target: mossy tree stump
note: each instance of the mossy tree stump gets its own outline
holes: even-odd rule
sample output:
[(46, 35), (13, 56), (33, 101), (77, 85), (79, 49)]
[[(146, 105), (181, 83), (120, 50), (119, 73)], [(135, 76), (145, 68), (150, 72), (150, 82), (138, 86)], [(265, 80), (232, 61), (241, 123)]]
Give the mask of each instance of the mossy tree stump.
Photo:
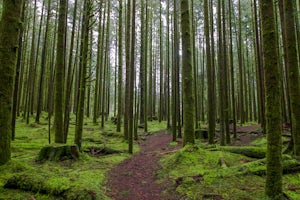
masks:
[(36, 161), (47, 161), (45, 160), (54, 161), (60, 161), (72, 159), (77, 160), (79, 157), (79, 151), (77, 146), (75, 145), (67, 145), (56, 144), (52, 145), (46, 146), (41, 149), (37, 158)]

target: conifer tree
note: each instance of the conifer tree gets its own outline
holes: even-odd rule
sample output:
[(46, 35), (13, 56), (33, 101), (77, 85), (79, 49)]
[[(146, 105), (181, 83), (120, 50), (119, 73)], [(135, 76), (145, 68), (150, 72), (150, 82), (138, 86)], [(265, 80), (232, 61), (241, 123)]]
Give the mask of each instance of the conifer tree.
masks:
[(267, 197), (274, 200), (278, 199), (282, 199), (282, 137), (281, 139), (282, 127), (281, 88), (280, 67), (277, 58), (277, 49), (276, 28), (274, 12), (274, 2), (267, 0), (259, 0), (260, 6), (262, 25), (262, 37), (264, 66), (266, 109), (266, 123), (267, 145), (267, 168), (265, 193)]
[(190, 143), (194, 144), (195, 135), (194, 132), (194, 109), (195, 104), (194, 103), (193, 76), (192, 56), (191, 33), (191, 28), (190, 5), (190, 0), (181, 0), (181, 20), (182, 42), (182, 64), (183, 66), (182, 70), (183, 90), (183, 108), (184, 128), (184, 132), (183, 145)]
[(0, 149), (0, 165), (4, 164), (10, 159), (11, 155), (10, 143), (11, 141), (12, 119), (12, 114), (13, 90), (14, 86), (13, 85), (15, 73), (15, 68), (17, 59), (18, 45), (20, 28), (20, 19), (23, 0), (17, 0), (13, 1), (9, 0), (3, 0), (2, 17), (0, 23), (0, 78), (1, 82), (0, 87)]

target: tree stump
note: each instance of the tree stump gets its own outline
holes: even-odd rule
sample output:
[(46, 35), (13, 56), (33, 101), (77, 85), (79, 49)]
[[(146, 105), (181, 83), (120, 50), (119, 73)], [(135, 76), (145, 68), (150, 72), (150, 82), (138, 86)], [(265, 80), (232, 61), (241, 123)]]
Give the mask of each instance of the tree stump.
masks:
[(47, 161), (45, 160), (54, 161), (60, 161), (73, 159), (76, 160), (79, 158), (79, 151), (77, 146), (75, 145), (68, 145), (62, 144), (64, 145), (57, 144), (52, 145), (46, 146), (41, 149), (37, 158), (36, 161)]

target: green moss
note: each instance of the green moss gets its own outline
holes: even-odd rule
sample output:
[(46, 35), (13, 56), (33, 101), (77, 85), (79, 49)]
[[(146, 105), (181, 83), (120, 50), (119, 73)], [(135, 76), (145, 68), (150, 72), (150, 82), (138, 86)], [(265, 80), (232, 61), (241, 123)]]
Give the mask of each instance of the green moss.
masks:
[(243, 147), (235, 146), (226, 146), (222, 147), (219, 147), (221, 150), (226, 151), (233, 153), (241, 154), (249, 157), (256, 158), (264, 158), (266, 155), (266, 148), (264, 147), (260, 147), (242, 146)]
[(167, 126), (167, 123), (164, 121), (163, 121), (159, 123), (156, 121), (149, 121), (148, 124), (148, 132), (152, 133), (155, 132), (162, 130), (165, 130)]
[[(248, 200), (266, 199), (264, 192), (265, 182), (266, 160), (262, 159), (258, 160), (238, 154), (222, 151), (220, 151), (218, 146), (209, 146), (205, 143), (200, 145), (194, 146), (189, 145), (175, 153), (170, 155), (166, 155), (160, 160), (163, 167), (159, 175), (161, 183), (169, 179), (173, 180), (174, 186), (179, 194), (187, 199), (195, 199), (193, 200), (203, 199), (203, 196), (210, 194), (221, 195), (224, 200), (231, 200), (250, 199)], [(299, 185), (299, 173), (296, 175), (285, 175), (285, 187)], [(287, 168), (299, 165), (297, 161), (286, 155), (283, 155), (283, 165)], [(285, 189), (292, 199), (297, 199), (298, 191), (292, 191)], [(201, 175), (202, 179), (198, 182), (190, 177)], [(227, 167), (221, 165), (220, 160), (224, 161)], [(179, 185), (178, 182), (179, 179), (183, 181)]]
[(263, 147), (265, 147), (267, 143), (267, 138), (265, 137), (261, 138), (259, 138), (251, 142), (251, 145), (261, 147), (265, 146)]
[[(30, 199), (32, 196), (36, 199), (60, 199), (56, 195), (63, 192), (62, 198), (73, 199), (85, 199), (94, 197), (97, 199), (108, 199), (104, 196), (105, 190), (103, 186), (106, 180), (105, 173), (117, 164), (130, 157), (128, 153), (121, 153), (98, 157), (91, 157), (86, 153), (81, 153), (80, 157), (77, 161), (73, 160), (66, 160), (59, 162), (49, 162), (47, 161), (42, 164), (35, 161), (41, 148), (48, 145), (48, 130), (46, 122), (42, 114), (41, 123), (34, 127), (28, 125), (20, 118), (17, 119), (16, 138), (12, 143), (12, 160), (0, 167), (0, 199)], [(86, 119), (83, 131), (83, 148), (87, 148), (92, 146), (99, 147), (106, 147), (123, 152), (127, 152), (128, 144), (125, 140), (124, 142), (122, 133), (115, 133), (115, 125), (108, 122), (105, 126), (105, 130), (100, 130), (98, 126), (93, 124), (91, 119)], [(18, 189), (6, 189), (2, 188), (9, 178), (22, 175), (29, 179), (31, 176), (34, 180), (28, 182), (35, 183), (36, 192), (26, 191)], [(71, 123), (67, 145), (72, 145), (74, 138), (74, 129), (75, 117), (71, 114)], [(105, 136), (102, 132), (112, 133), (113, 137)], [(134, 145), (134, 150), (136, 153), (139, 149), (137, 145)], [(51, 139), (54, 142), (54, 135), (52, 132)], [(33, 187), (24, 185), (21, 187)], [(39, 190), (39, 185), (43, 186)], [(94, 138), (90, 141), (88, 138)]]

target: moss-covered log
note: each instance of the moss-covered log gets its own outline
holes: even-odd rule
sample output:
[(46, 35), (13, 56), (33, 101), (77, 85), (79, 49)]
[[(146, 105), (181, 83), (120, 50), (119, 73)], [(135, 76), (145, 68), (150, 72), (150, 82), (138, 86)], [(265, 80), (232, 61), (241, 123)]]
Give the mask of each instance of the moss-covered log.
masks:
[(72, 183), (70, 180), (66, 181), (65, 179), (64, 183), (58, 184), (51, 184), (48, 180), (48, 175), (44, 174), (33, 174), (29, 173), (27, 174), (22, 174), (16, 175), (12, 177), (5, 183), (4, 188), (15, 189), (19, 189), (21, 190), (35, 192), (57, 196), (70, 200), (87, 200), (102, 199), (100, 195), (89, 189), (72, 185)]
[(37, 158), (36, 161), (43, 161), (47, 160), (52, 161), (61, 161), (71, 159), (75, 159), (76, 161), (79, 157), (79, 153), (78, 148), (76, 145), (59, 145), (55, 144), (55, 145), (46, 146), (41, 149)]
[(219, 147), (220, 150), (233, 153), (240, 154), (244, 155), (248, 157), (261, 159), (266, 157), (266, 148), (257, 147), (245, 146), (241, 147), (231, 146), (222, 146), (224, 147)]
[[(266, 175), (266, 158), (251, 162), (241, 165), (236, 168), (238, 172), (238, 173), (245, 174), (252, 174), (262, 176)], [(283, 168), (283, 174), (287, 174), (291, 173), (298, 172), (300, 171), (300, 162), (296, 161), (298, 160), (293, 159), (289, 156), (288, 155), (284, 155), (283, 158), (283, 164), (282, 162)]]

